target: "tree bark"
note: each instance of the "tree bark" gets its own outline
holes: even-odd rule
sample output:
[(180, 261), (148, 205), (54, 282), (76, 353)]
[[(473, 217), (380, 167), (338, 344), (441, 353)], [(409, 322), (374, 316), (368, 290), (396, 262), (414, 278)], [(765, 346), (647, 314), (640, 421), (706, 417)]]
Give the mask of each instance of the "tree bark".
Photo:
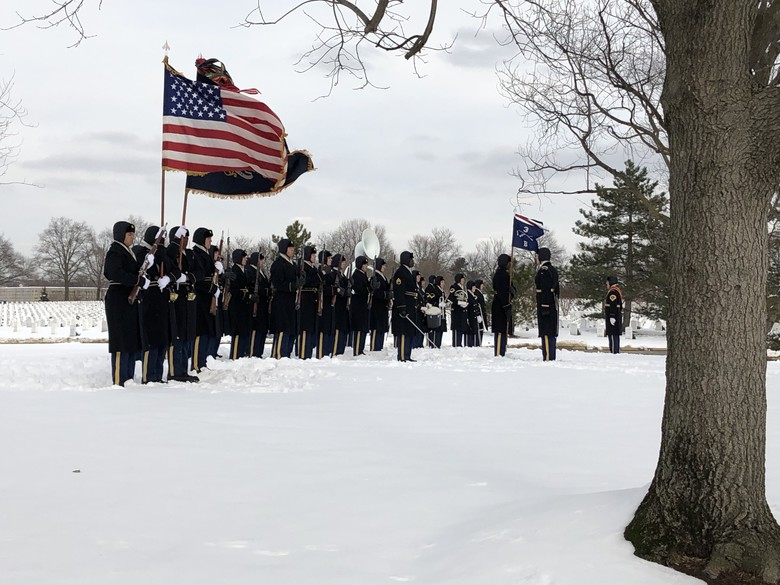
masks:
[(741, 570), (774, 584), (780, 581), (780, 529), (768, 506), (765, 491), (766, 400), (766, 345), (767, 219), (769, 200), (780, 178), (777, 153), (766, 132), (780, 133), (778, 118), (756, 116), (767, 89), (758, 86), (749, 69), (750, 39), (758, 2), (727, 0), (696, 1), (653, 0), (667, 46), (667, 73), (662, 99), (670, 141), (671, 261), (671, 294), (668, 327), (667, 383), (659, 461), (650, 489), (625, 532), (639, 556), (664, 564), (679, 565), (684, 557), (703, 559), (710, 577)]

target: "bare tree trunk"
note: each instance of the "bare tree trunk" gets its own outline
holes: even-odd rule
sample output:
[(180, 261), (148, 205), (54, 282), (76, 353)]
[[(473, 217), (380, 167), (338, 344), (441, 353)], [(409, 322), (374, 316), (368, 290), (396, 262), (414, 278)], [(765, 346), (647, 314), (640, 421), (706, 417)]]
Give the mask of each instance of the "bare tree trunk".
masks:
[(757, 100), (762, 90), (751, 79), (747, 56), (755, 9), (754, 3), (717, 0), (709, 3), (654, 0), (667, 46), (667, 76), (662, 98), (671, 144), (670, 190), (671, 206), (671, 292), (668, 333), (667, 382), (659, 461), (651, 487), (625, 532), (639, 556), (676, 567), (688, 556), (703, 560), (710, 577), (740, 569), (774, 584), (780, 579), (780, 529), (767, 504), (765, 486), (766, 405), (766, 347), (767, 217), (769, 200), (777, 179), (777, 159), (767, 152), (764, 134), (768, 120), (756, 120)]

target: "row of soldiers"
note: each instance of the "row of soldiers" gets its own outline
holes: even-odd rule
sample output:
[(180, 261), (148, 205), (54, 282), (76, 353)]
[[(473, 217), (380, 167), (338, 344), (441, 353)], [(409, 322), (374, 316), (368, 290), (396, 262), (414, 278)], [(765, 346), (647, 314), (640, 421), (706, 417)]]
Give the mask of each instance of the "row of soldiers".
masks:
[(105, 258), (104, 273), (109, 282), (106, 304), (113, 383), (120, 385), (133, 378), (137, 360), (142, 361), (142, 382), (164, 382), (164, 363), (168, 361), (168, 380), (196, 382), (208, 356), (217, 357), (221, 335), (231, 334), (230, 358), (263, 357), (267, 334), (273, 334), (271, 357), (290, 357), (294, 351), (300, 359), (341, 355), (349, 344), (356, 355), (383, 349), (386, 335), (393, 332), (398, 361), (412, 361), (411, 350), (425, 344), (438, 349), (447, 330), (446, 310), (451, 309), (452, 345), (480, 346), (487, 323), (483, 281), (468, 281), (458, 273), (448, 290), (442, 276), (430, 276), (427, 284), (414, 266), (413, 253), (406, 251), (400, 255), (401, 264), (390, 280), (385, 274), (386, 260), (358, 257), (348, 272), (346, 256), (306, 246), (296, 262), (296, 250), (289, 238), (278, 241), (279, 253), (267, 271), (265, 257), (259, 252), (232, 251), (230, 268), (223, 264), (219, 247), (213, 244), (213, 231), (202, 227), (195, 230), (189, 248), (189, 230), (182, 226), (171, 229), (166, 247), (164, 230), (151, 225), (136, 246), (134, 225), (122, 220), (113, 226), (113, 241)]

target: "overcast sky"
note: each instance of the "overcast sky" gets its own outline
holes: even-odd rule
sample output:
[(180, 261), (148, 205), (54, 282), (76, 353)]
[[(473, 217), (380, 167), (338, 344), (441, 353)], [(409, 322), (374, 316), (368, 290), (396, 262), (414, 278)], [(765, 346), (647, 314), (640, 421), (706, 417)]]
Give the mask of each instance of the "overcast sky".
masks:
[[(17, 127), (20, 154), (1, 181), (26, 181), (41, 186), (0, 185), (3, 202), (0, 230), (21, 253), (29, 254), (51, 216), (66, 216), (102, 229), (131, 214), (157, 221), (160, 217), (162, 44), (170, 43), (170, 65), (194, 79), (194, 60), (200, 55), (222, 59), (240, 88), (256, 87), (286, 125), (290, 149), (308, 149), (317, 168), (276, 197), (245, 200), (221, 200), (191, 194), (185, 224), (259, 238), (280, 232), (297, 217), (315, 234), (335, 228), (343, 219), (361, 217), (384, 225), (396, 250), (402, 250), (411, 236), (439, 227), (451, 228), (468, 253), (480, 239), (510, 236), (518, 180), (510, 174), (519, 162), (516, 151), (531, 136), (519, 111), (499, 95), (496, 66), (513, 52), (497, 45), (489, 31), (477, 32), (479, 23), (458, 9), (462, 6), (478, 7), (476, 0), (449, 0), (441, 5), (432, 41), (435, 45), (457, 39), (450, 52), (430, 53), (417, 78), (410, 62), (376, 52), (368, 53), (371, 79), (388, 90), (356, 90), (346, 76), (329, 98), (315, 99), (329, 90), (325, 69), (296, 73), (295, 61), (312, 42), (316, 28), (303, 17), (272, 27), (234, 28), (254, 5), (253, 0), (230, 0), (219, 4), (190, 0), (105, 2), (98, 12), (96, 0), (81, 15), (88, 32), (95, 36), (70, 49), (75, 34), (65, 28), (45, 31), (30, 27), (0, 32), (0, 79), (14, 77), (13, 95), (25, 103), (28, 127)], [(517, 210), (543, 221), (572, 253), (578, 240), (571, 230), (585, 198), (564, 197)], [(166, 173), (166, 221), (175, 226), (181, 220), (184, 174)], [(14, 13), (48, 5), (44, 0), (9, 0), (0, 7), (0, 24), (14, 23)]]

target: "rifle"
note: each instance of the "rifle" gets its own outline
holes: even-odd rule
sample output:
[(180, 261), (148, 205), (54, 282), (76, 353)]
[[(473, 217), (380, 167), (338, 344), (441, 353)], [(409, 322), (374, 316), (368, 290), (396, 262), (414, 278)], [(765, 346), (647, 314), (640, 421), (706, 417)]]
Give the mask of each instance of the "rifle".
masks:
[[(210, 314), (215, 316), (217, 312), (217, 299), (213, 294), (211, 299)], [(212, 284), (218, 288), (218, 284), (219, 274), (215, 267), (214, 272), (212, 276)], [(220, 239), (218, 250), (220, 258), (223, 245), (224, 235), (224, 229)]]
[[(303, 286), (296, 287), (295, 307), (296, 311), (300, 310), (301, 295)], [(304, 274), (303, 269), (303, 256), (301, 255), (298, 260), (298, 269), (297, 276), (299, 277)]]
[(324, 305), (324, 294), (322, 281), (318, 286), (317, 309), (317, 316), (320, 317), (322, 316)]
[[(155, 240), (149, 252), (153, 257), (162, 240), (165, 239), (167, 223), (159, 229), (156, 235)], [(128, 302), (131, 306), (135, 302), (140, 290), (140, 285), (141, 284), (136, 284), (132, 289), (128, 297)], [(141, 282), (141, 277), (145, 277), (148, 269), (146, 266), (146, 258), (145, 256), (142, 265), (142, 266), (139, 270), (139, 283)]]
[(231, 257), (230, 238), (228, 234), (227, 242), (227, 246), (228, 258), (226, 259), (225, 272), (224, 285), (223, 298), (223, 302), (222, 306), (223, 310), (227, 310), (229, 303), (231, 295), (230, 286), (230, 281), (227, 277), (227, 272), (230, 266)]
[(253, 293), (255, 300), (253, 304), (253, 311), (252, 315), (254, 319), (257, 315), (257, 311), (259, 302), (259, 288), (261, 272), (260, 263), (261, 261), (259, 257), (256, 267), (256, 273), (257, 271), (254, 287)]

